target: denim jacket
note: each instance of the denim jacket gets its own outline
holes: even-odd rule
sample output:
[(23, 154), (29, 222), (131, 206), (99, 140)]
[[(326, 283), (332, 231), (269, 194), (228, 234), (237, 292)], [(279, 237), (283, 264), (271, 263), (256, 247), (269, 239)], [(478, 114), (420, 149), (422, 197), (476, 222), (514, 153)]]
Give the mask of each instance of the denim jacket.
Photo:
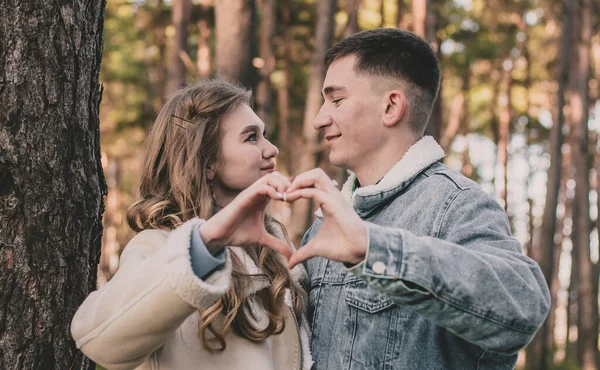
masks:
[[(549, 313), (550, 297), (547, 285), (538, 265), (522, 253), (520, 243), (511, 236), (508, 219), (504, 211), (494, 199), (484, 193), (476, 183), (438, 162), (444, 156), (443, 149), (430, 137), (425, 137), (409, 149), (402, 159), (375, 185), (362, 187), (352, 192), (355, 175), (351, 173), (341, 192), (368, 226), (368, 250), (364, 261), (348, 269), (343, 264), (320, 258), (312, 258), (306, 262), (310, 283), (310, 320), (312, 324), (311, 348), (316, 370), (485, 369), (513, 369), (520, 349), (530, 341)], [(304, 236), (302, 245), (306, 244), (319, 230), (322, 214), (317, 210), (318, 217)]]

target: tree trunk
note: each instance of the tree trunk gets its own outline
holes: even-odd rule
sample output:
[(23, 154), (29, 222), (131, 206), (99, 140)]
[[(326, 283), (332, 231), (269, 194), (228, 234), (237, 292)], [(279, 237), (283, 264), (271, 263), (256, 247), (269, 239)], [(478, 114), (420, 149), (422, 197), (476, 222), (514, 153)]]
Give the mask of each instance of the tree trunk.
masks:
[(209, 77), (211, 70), (211, 51), (209, 43), (211, 31), (210, 12), (210, 0), (203, 0), (200, 6), (200, 19), (197, 24), (198, 32), (197, 57), (196, 62), (196, 66), (199, 76), (204, 77)]
[(191, 18), (191, 0), (173, 0), (172, 5), (172, 22), (175, 29), (174, 39), (170, 49), (167, 84), (166, 92), (167, 96), (186, 85), (187, 69), (182, 56), (187, 55), (186, 50), (188, 39), (188, 28)]
[(283, 78), (279, 87), (277, 96), (279, 117), (278, 116), (279, 130), (279, 138), (278, 142), (285, 165), (287, 175), (293, 173), (292, 160), (294, 147), (291, 142), (291, 138), (289, 122), (290, 99), (289, 95), (289, 83), (292, 77), (291, 64), (292, 66), (291, 54), (291, 50), (290, 46), (292, 42), (291, 31), (292, 26), (291, 22), (289, 4), (285, 3), (281, 8), (282, 25), (283, 31), (281, 49), (281, 61), (283, 73)]
[(271, 75), (275, 69), (276, 62), (273, 47), (273, 38), (275, 31), (275, 23), (276, 19), (275, 8), (275, 0), (262, 0), (262, 6), (260, 32), (260, 57), (263, 62), (259, 70), (260, 76), (260, 81), (256, 92), (257, 110), (258, 116), (266, 123), (270, 133), (274, 127), (271, 119), (273, 111)]
[(346, 11), (348, 18), (345, 29), (344, 34), (345, 37), (349, 36), (359, 31), (358, 20), (358, 15), (360, 4), (360, 0), (346, 0)]
[[(315, 43), (310, 65), (310, 71), (303, 126), (303, 148), (297, 173), (301, 173), (314, 168), (317, 164), (317, 156), (319, 149), (319, 133), (311, 125), (319, 110), (322, 103), (321, 91), (325, 75), (324, 62), (324, 56), (333, 38), (334, 16), (336, 5), (336, 0), (324, 0), (317, 3), (317, 18)], [(311, 202), (307, 200), (300, 200), (293, 203), (292, 219), (295, 221), (289, 231), (293, 241), (298, 244), (310, 224), (312, 219), (311, 208)]]
[(407, 26), (406, 21), (404, 15), (405, 10), (404, 5), (404, 0), (397, 0), (396, 26), (400, 29), (407, 29)]
[(512, 59), (505, 59), (504, 64), (501, 82), (505, 88), (504, 93), (500, 95), (500, 100), (498, 104), (500, 107), (499, 124), (498, 128), (497, 161), (501, 167), (501, 180), (496, 175), (496, 182), (500, 181), (501, 188), (500, 197), (503, 200), (505, 212), (508, 210), (508, 188), (507, 184), (508, 156), (508, 146), (510, 139), (510, 133), (512, 114), (512, 106), (511, 93), (513, 81), (512, 75), (513, 65)]
[(578, 288), (580, 325), (578, 329), (579, 340), (581, 347), (582, 370), (597, 370), (596, 366), (598, 353), (597, 344), (594, 340), (596, 334), (594, 325), (597, 314), (594, 310), (593, 300), (598, 298), (592, 296), (593, 267), (590, 256), (590, 235), (591, 231), (589, 195), (590, 191), (589, 174), (588, 128), (589, 110), (590, 49), (593, 28), (591, 0), (583, 0), (581, 4), (581, 37), (578, 47), (578, 64), (575, 68), (576, 74), (575, 91), (571, 99), (573, 126), (573, 133), (575, 145), (573, 149), (573, 161), (575, 168), (576, 191), (575, 195), (578, 211), (575, 215), (574, 230), (578, 235), (579, 243), (573, 247), (578, 249), (579, 265), (579, 283)]
[[(438, 60), (442, 58), (437, 37), (436, 18), (434, 12), (432, 0), (412, 0), (413, 22), (413, 28), (414, 32), (430, 44), (437, 56)], [(434, 104), (432, 113), (427, 124), (424, 134), (431, 136), (439, 142), (441, 138), (442, 126), (442, 86), (440, 86), (440, 90), (437, 98)]]
[(253, 66), (252, 61), (254, 54), (254, 46), (255, 38), (253, 32), (254, 28), (255, 8), (255, 0), (215, 0), (216, 56), (216, 69), (218, 73), (240, 82), (248, 88), (253, 88), (256, 83), (256, 71)]
[(157, 59), (155, 64), (157, 80), (155, 84), (156, 88), (156, 95), (158, 98), (158, 105), (155, 110), (159, 109), (164, 104), (166, 95), (165, 84), (166, 86), (167, 76), (165, 63), (166, 47), (165, 27), (162, 21), (161, 23), (163, 8), (163, 0), (159, 0), (154, 10), (153, 18), (155, 41), (158, 51)]
[[(574, 19), (574, 0), (565, 0), (563, 4), (562, 17), (562, 29), (559, 52), (558, 90), (557, 99), (556, 123), (552, 126), (550, 136), (550, 166), (548, 170), (547, 190), (541, 228), (533, 236), (531, 255), (538, 263), (552, 292), (553, 276), (558, 272), (554, 270), (554, 236), (556, 232), (556, 212), (561, 180), (562, 147), (564, 139), (562, 131), (564, 124), (565, 91), (569, 80), (570, 60), (570, 55), (572, 51)], [(547, 319), (528, 348), (527, 355), (528, 370), (543, 370), (549, 368), (552, 356), (552, 349), (547, 347), (545, 338), (549, 337), (549, 323)]]
[(463, 133), (468, 133), (468, 129), (464, 129), (467, 124), (464, 120), (466, 110), (467, 100), (470, 83), (470, 70), (466, 70), (463, 78), (461, 90), (454, 99), (451, 106), (448, 124), (440, 141), (440, 145), (446, 153), (448, 153), (451, 145), (462, 126), (463, 128)]
[(0, 170), (0, 303), (0, 369), (86, 369), (90, 362), (76, 349), (69, 330), (70, 322), (78, 306), (95, 287), (96, 273), (102, 228), (103, 196), (107, 193), (100, 160), (98, 115), (101, 91), (98, 80), (102, 49), (102, 36), (105, 2), (101, 0), (64, 2), (24, 0), (4, 2), (0, 8), (0, 19), (11, 21), (0, 22)]

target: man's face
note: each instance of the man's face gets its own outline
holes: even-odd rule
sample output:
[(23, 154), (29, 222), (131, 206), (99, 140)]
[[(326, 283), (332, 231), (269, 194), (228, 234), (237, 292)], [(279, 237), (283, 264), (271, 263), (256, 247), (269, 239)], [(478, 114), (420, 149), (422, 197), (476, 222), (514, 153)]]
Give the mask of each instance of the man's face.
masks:
[(330, 162), (339, 167), (345, 166), (354, 171), (366, 165), (372, 165), (371, 158), (376, 157), (372, 154), (384, 144), (385, 133), (381, 118), (385, 103), (382, 94), (373, 90), (373, 79), (367, 75), (357, 74), (354, 70), (355, 56), (348, 56), (335, 61), (330, 65), (325, 78), (322, 91), (324, 102), (318, 114), (313, 121), (313, 127), (318, 130), (322, 130), (326, 141), (326, 146), (330, 149), (329, 158)]

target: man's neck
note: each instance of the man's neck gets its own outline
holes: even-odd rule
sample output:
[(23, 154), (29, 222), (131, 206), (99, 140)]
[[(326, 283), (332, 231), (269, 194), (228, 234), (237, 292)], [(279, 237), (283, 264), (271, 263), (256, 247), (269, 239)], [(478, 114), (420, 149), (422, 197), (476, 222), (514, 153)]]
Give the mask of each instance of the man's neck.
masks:
[(383, 148), (367, 158), (362, 159), (359, 166), (353, 166), (350, 170), (355, 173), (361, 186), (366, 186), (375, 184), (385, 176), (395, 164), (399, 162), (408, 150), (416, 142), (398, 142), (397, 145), (392, 146), (388, 144), (387, 148)]

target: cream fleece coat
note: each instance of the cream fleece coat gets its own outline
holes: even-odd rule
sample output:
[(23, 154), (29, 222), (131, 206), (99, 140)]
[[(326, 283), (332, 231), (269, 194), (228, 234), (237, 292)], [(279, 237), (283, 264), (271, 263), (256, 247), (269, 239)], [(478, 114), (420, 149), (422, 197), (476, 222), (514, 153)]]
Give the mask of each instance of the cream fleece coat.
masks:
[[(209, 307), (228, 291), (231, 281), (231, 252), (245, 261), (247, 270), (251, 275), (261, 271), (240, 247), (229, 247), (224, 268), (211, 274), (204, 282), (193, 273), (189, 253), (191, 232), (194, 225), (202, 223), (201, 219), (192, 219), (171, 232), (156, 230), (147, 230), (138, 234), (128, 243), (121, 256), (119, 269), (115, 275), (105, 286), (89, 295), (75, 314), (70, 328), (77, 345), (88, 357), (108, 369), (173, 370), (211, 369), (246, 370), (306, 370), (311, 368), (312, 360), (309, 352), (307, 319), (302, 319), (299, 333), (289, 308), (284, 332), (270, 337), (262, 343), (255, 343), (231, 333), (226, 338), (227, 347), (223, 353), (213, 354), (205, 350), (198, 336), (199, 309)], [(269, 281), (254, 279), (243, 293), (248, 297), (257, 327), (264, 327), (268, 321), (263, 309), (253, 298), (254, 294), (268, 286)], [(295, 269), (290, 273), (296, 282), (305, 277), (306, 272), (301, 268)]]

